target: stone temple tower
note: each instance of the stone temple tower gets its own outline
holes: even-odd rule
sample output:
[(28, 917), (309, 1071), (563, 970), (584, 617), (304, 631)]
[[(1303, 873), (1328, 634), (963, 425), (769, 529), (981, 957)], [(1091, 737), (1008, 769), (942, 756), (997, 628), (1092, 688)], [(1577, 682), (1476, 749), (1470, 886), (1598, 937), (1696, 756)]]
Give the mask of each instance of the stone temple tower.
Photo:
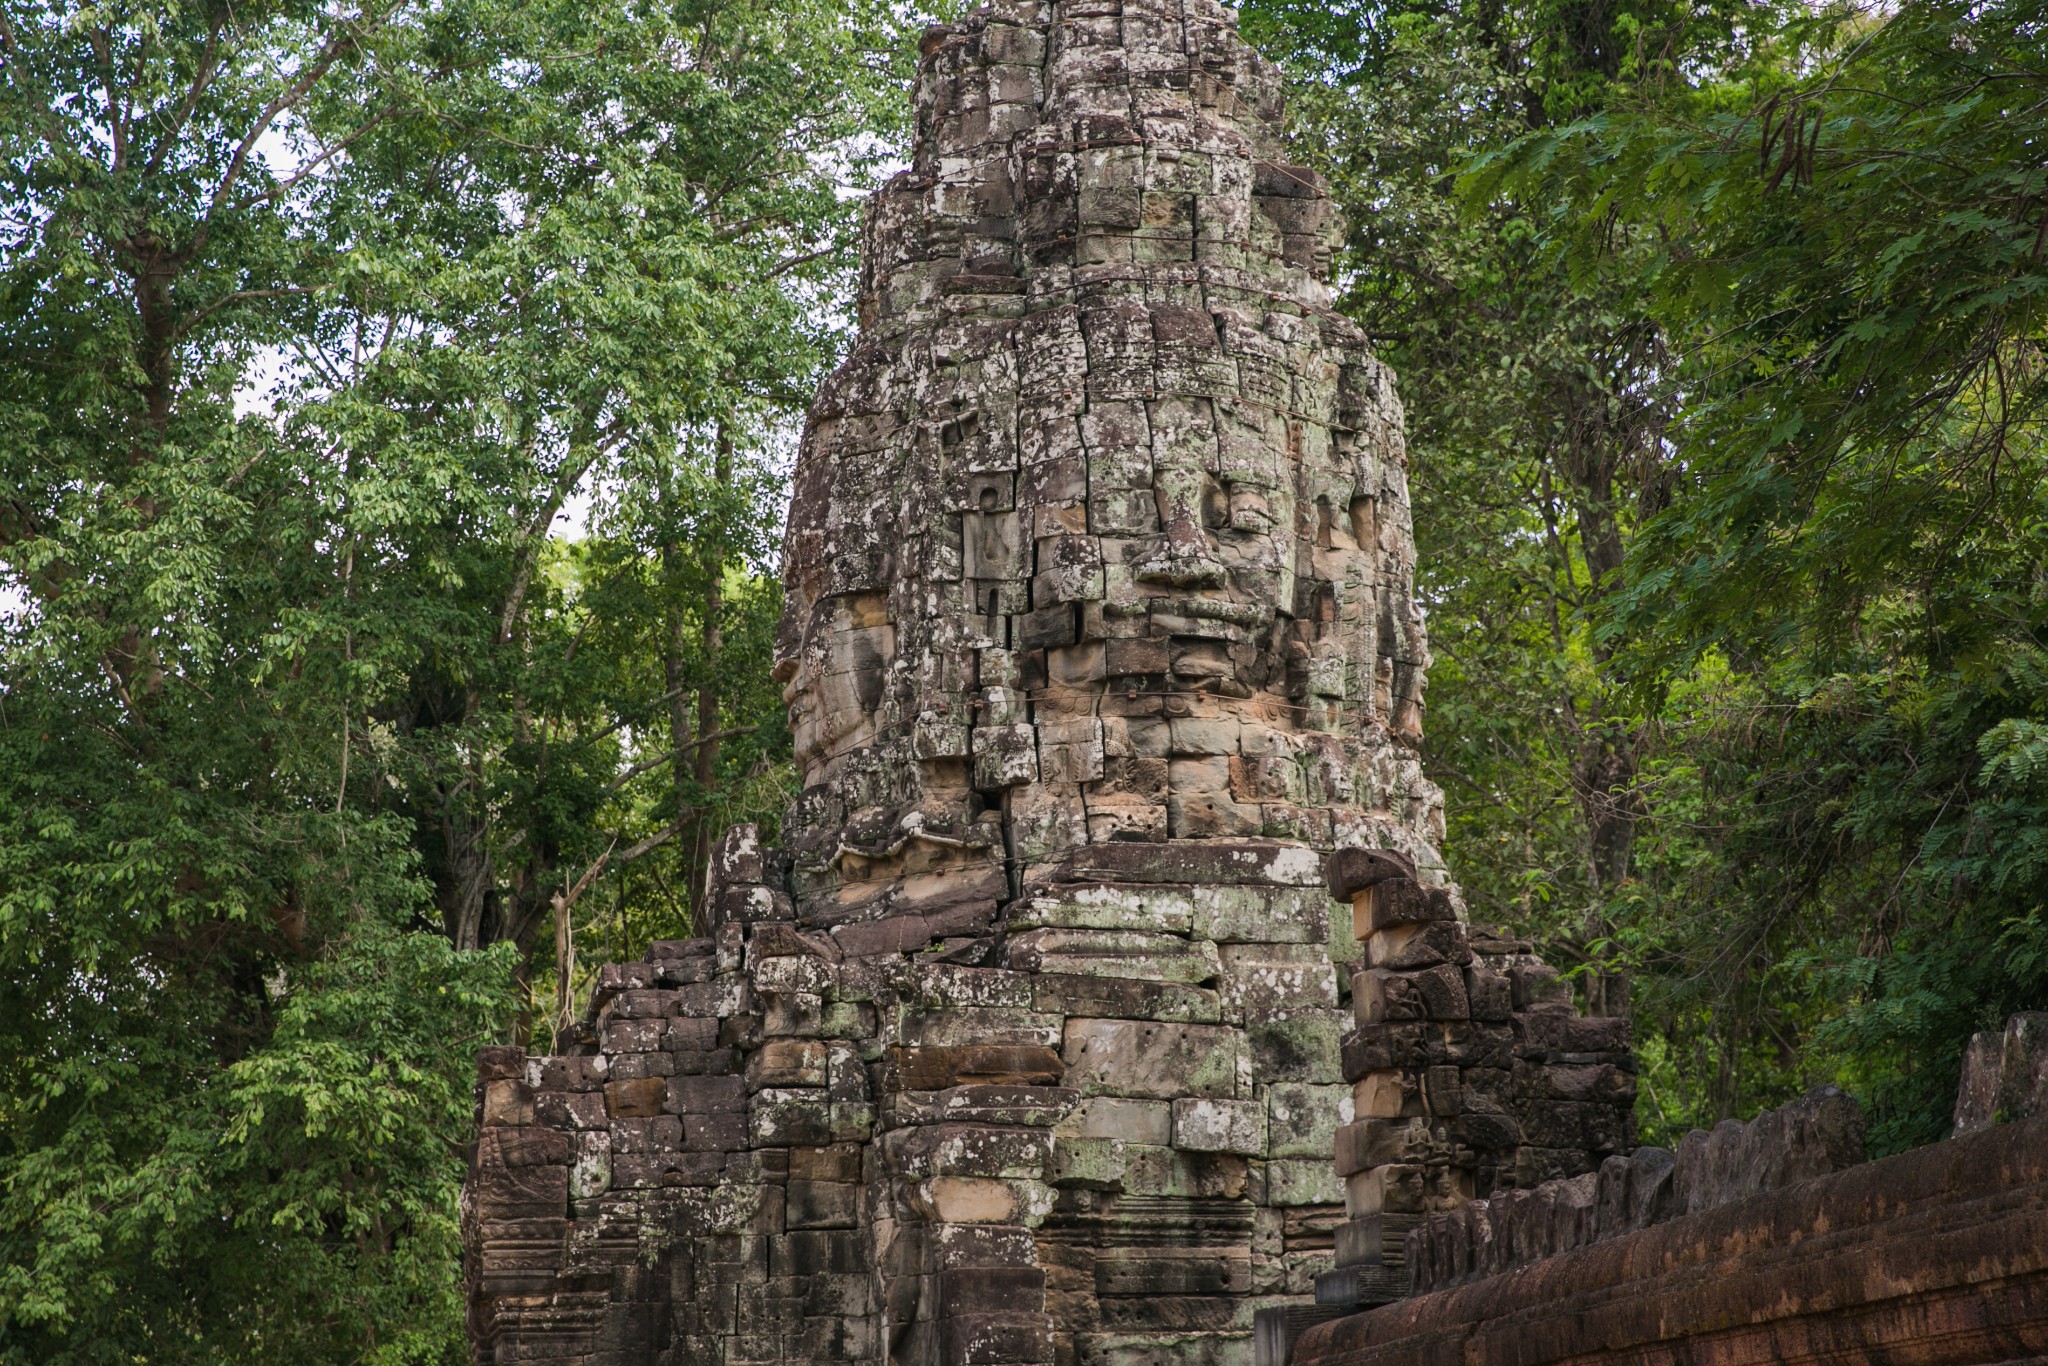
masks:
[(1099, 1366), (1249, 1362), (1258, 1309), (1393, 1291), (1404, 1232), (1423, 1212), (1558, 1166), (1583, 1171), (1613, 1139), (1558, 1136), (1529, 1173), (1510, 1107), (1525, 948), (1467, 932), (1437, 856), (1442, 802), (1417, 761), (1424, 668), (1398, 406), (1391, 376), (1326, 300), (1333, 209), (1314, 174), (1283, 159), (1278, 80), (1213, 0), (1000, 0), (923, 40), (913, 161), (870, 204), (856, 347), (813, 404), (795, 476), (778, 658), (803, 784), (775, 849), (738, 827), (715, 855), (704, 934), (604, 969), (581, 1031), (550, 1058), (487, 1049), (463, 1228), (476, 1361), (681, 1366), (790, 1362)]
[(994, 904), (1099, 846), (1269, 835), (1313, 846), (1387, 845), (1431, 867), (1441, 800), (1415, 763), (1426, 649), (1411, 593), (1413, 558), (1398, 405), (1391, 376), (1326, 298), (1333, 211), (1314, 174), (1281, 159), (1277, 75), (1237, 38), (1229, 11), (1197, 0), (1080, 1), (993, 9), (927, 39), (918, 87), (915, 162), (872, 202), (864, 257), (860, 345), (815, 401), (799, 463), (787, 547), (788, 600), (778, 654), (806, 788), (785, 831), (803, 919), (864, 947), (920, 948), (925, 934), (982, 933)]

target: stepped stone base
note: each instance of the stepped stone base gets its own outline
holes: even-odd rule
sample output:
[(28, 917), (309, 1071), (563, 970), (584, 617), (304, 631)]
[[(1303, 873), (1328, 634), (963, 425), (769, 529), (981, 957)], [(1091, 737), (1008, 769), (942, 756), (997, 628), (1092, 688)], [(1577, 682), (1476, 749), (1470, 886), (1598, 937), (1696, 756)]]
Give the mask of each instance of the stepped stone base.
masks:
[[(570, 1052), (553, 1058), (489, 1049), (479, 1062), (479, 1134), (464, 1215), (475, 1361), (671, 1366), (800, 1361), (1147, 1366), (1154, 1362), (1250, 1363), (1259, 1311), (1291, 1334), (1338, 1264), (1350, 1297), (1403, 1280), (1401, 1236), (1421, 1217), (1358, 1207), (1328, 1156), (1347, 1142), (1394, 1145), (1427, 1209), (1518, 1166), (1512, 1135), (1541, 1125), (1559, 1102), (1511, 1083), (1517, 1071), (1548, 1076), (1543, 1048), (1567, 1015), (1502, 1007), (1490, 1039), (1501, 1089), (1357, 1125), (1345, 1053), (1385, 1046), (1369, 969), (1339, 976), (1374, 946), (1355, 937), (1356, 908), (1333, 900), (1320, 853), (1289, 841), (1243, 840), (1079, 850), (1002, 907), (996, 934), (925, 952), (849, 956), (769, 891), (777, 859), (741, 827), (718, 856), (720, 905), (755, 908), (763, 919), (725, 921), (706, 939), (657, 944), (645, 962), (607, 966)], [(1417, 1023), (1423, 1053), (1475, 1025)], [(1522, 961), (1525, 947), (1479, 936), (1478, 945)], [(1563, 1153), (1574, 1170), (1593, 1170), (1600, 1151)], [(1457, 928), (1474, 972), (1494, 972)], [(1219, 880), (1179, 882), (1194, 868)]]
[(709, 939), (657, 945), (647, 962), (606, 967), (577, 1057), (531, 1058), (504, 1048), (484, 1055), (479, 1090), (481, 1133), (470, 1190), (472, 1329), (479, 1362), (666, 1363), (784, 1361), (1080, 1362), (1139, 1366), (1168, 1351), (1181, 1361), (1248, 1362), (1255, 1310), (1311, 1295), (1343, 1216), (1342, 1191), (1326, 1156), (1349, 1109), (1338, 1044), (1347, 1023), (1332, 946), (1348, 951), (1348, 917), (1321, 885), (1321, 856), (1285, 842), (1233, 841), (1234, 883), (1171, 882), (1202, 850), (1128, 849), (1109, 881), (1099, 860), (1046, 879), (1007, 905), (1004, 933), (958, 951), (847, 957), (828, 938), (780, 920), (726, 923)]

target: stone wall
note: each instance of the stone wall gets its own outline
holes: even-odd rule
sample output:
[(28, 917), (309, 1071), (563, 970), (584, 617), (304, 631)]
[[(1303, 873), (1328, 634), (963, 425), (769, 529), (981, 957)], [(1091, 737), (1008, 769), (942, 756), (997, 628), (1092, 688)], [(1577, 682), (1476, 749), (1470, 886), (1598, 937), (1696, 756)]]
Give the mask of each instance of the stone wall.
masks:
[(1850, 1097), (1831, 1087), (1756, 1118), (1689, 1133), (1675, 1152), (1649, 1148), (1607, 1158), (1597, 1171), (1429, 1214), (1406, 1237), (1410, 1295), (1361, 1313), (1298, 1305), (1262, 1314), (1257, 1349), (1262, 1366), (1389, 1366), (1454, 1361), (1470, 1366), (1712, 1361), (1734, 1366), (1792, 1361), (1888, 1362), (1896, 1366), (1979, 1366), (2048, 1359), (2048, 1123), (2030, 1102), (2048, 1068), (2048, 1032), (2032, 1012), (1972, 1041), (1959, 1089), (1957, 1138), (1866, 1164), (1861, 1112)]
[(1826, 1088), (1747, 1123), (1729, 1120), (1710, 1130), (1692, 1130), (1676, 1152), (1651, 1146), (1607, 1157), (1596, 1171), (1470, 1202), (1459, 1209), (1428, 1215), (1408, 1236), (1406, 1248), (1409, 1294), (1421, 1294), (1508, 1271), (1555, 1255), (1852, 1167), (1864, 1161), (1861, 1109), (1840, 1089)]
[(1986, 1366), (2048, 1359), (2048, 1117), (2037, 1116), (1730, 1201), (1536, 1260), (1508, 1274), (1489, 1275), (1307, 1328), (1292, 1347), (1292, 1366), (1550, 1366), (1650, 1366), (1654, 1363), (1713, 1362), (1721, 1366), (1883, 1362), (1890, 1366)]
[(1241, 1353), (1256, 1307), (1310, 1292), (1341, 1210), (1327, 1155), (1347, 1099), (1335, 1063), (1342, 1020), (1319, 857), (1296, 845), (1248, 840), (1193, 856), (1167, 845), (1109, 845), (1067, 861), (1009, 904), (999, 962), (980, 966), (938, 954), (849, 956), (786, 918), (725, 923), (709, 939), (657, 945), (645, 963), (607, 966), (589, 1018), (595, 1045), (583, 1056), (529, 1059), (498, 1049), (483, 1058), (478, 1160), (470, 1192), (473, 1327), (480, 1360), (1137, 1362), (1165, 1349), (1228, 1361)]
[[(1002, 935), (948, 953), (850, 955), (793, 919), (795, 902), (772, 885), (774, 858), (742, 827), (727, 837), (715, 863), (722, 905), (748, 911), (703, 939), (656, 944), (643, 962), (605, 966), (576, 1049), (559, 1058), (488, 1049), (479, 1067), (480, 1136), (464, 1215), (477, 1360), (636, 1363), (822, 1361), (1143, 1363), (1157, 1358), (1245, 1361), (1256, 1314), (1326, 1293), (1333, 1259), (1368, 1268), (1365, 1299), (1406, 1290), (1398, 1249), (1381, 1241), (1410, 1188), (1440, 1205), (1521, 1168), (1513, 1141), (1548, 1103), (1513, 1078), (1547, 1056), (1530, 1050), (1573, 1018), (1524, 946), (1474, 935), (1492, 953), (1457, 968), (1482, 1019), (1427, 1022), (1420, 1036), (1350, 1028), (1336, 966), (1356, 948), (1355, 910), (1331, 899), (1321, 854), (1290, 842), (1111, 843), (1075, 851), (1006, 905)], [(1386, 1047), (1387, 1036), (1409, 1040), (1419, 1087), (1391, 1139), (1377, 1115), (1358, 1130), (1338, 1059)], [(1389, 1184), (1395, 1210), (1351, 1210), (1327, 1154), (1358, 1141), (1397, 1143), (1416, 1170)], [(1427, 1062), (1448, 1039), (1463, 1063), (1507, 1075), (1450, 1106), (1473, 1068)], [(1352, 978), (1352, 1015), (1378, 1016), (1382, 976), (1385, 965)], [(1403, 878), (1377, 885), (1378, 905), (1445, 903)], [(1549, 1148), (1539, 1162), (1589, 1169), (1605, 1150)]]

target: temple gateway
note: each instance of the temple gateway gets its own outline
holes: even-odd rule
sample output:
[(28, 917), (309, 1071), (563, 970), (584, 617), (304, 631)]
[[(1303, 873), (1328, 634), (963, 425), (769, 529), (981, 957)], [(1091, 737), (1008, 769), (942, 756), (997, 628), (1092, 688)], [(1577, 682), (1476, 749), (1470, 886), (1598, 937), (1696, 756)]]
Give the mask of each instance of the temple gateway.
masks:
[(475, 1361), (601, 1366), (851, 1362), (959, 1366), (1616, 1361), (2010, 1361), (2048, 1353), (2048, 1128), (2042, 1023), (2026, 1016), (1974, 1058), (1958, 1140), (1866, 1165), (1856, 1107), (1838, 1092), (1690, 1138), (1676, 1153), (1636, 1148), (1626, 1020), (1577, 1014), (1568, 983), (1516, 940), (1471, 924), (1440, 856), (1442, 801), (1418, 759), (1428, 653), (1419, 610), (1395, 380), (1327, 296), (1334, 213), (1316, 174), (1286, 160), (1278, 78), (1212, 0), (1000, 0), (923, 40), (913, 160), (868, 206), (856, 347), (812, 405), (795, 476), (778, 656), (803, 784), (774, 848), (738, 826), (716, 852), (703, 934), (603, 968), (583, 1022), (545, 1056), (486, 1049), (463, 1231)]

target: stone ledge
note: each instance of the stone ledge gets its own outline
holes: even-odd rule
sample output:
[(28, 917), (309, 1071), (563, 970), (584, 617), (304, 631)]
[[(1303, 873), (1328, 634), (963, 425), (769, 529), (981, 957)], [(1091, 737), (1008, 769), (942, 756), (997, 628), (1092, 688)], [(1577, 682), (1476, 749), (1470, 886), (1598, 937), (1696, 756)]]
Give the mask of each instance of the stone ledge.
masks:
[(1291, 1357), (1296, 1366), (1402, 1366), (1455, 1362), (1470, 1366), (1710, 1361), (1722, 1366), (1799, 1361), (1884, 1361), (1890, 1366), (1960, 1366), (2031, 1359), (2048, 1352), (2048, 1115), (1940, 1143), (1548, 1258), (1519, 1270), (1316, 1326), (1303, 1333)]

